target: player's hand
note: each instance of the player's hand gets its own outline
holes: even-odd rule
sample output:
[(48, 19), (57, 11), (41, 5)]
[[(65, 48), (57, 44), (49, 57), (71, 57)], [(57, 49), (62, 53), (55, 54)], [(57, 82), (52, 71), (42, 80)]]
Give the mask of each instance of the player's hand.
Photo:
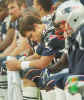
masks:
[(19, 61), (15, 58), (7, 61), (6, 62), (6, 66), (8, 70), (12, 71), (16, 71), (21, 69), (20, 64), (22, 62)]

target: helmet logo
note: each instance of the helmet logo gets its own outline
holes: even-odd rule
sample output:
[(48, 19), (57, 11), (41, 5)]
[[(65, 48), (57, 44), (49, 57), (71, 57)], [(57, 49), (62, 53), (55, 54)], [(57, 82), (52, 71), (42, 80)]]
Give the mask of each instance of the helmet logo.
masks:
[(62, 13), (64, 14), (68, 14), (74, 10), (80, 8), (80, 6), (75, 6), (71, 7), (68, 7), (64, 9), (63, 9)]
[(62, 12), (63, 14), (68, 13), (69, 13), (73, 10), (72, 9), (71, 7), (67, 7), (69, 8), (65, 8)]

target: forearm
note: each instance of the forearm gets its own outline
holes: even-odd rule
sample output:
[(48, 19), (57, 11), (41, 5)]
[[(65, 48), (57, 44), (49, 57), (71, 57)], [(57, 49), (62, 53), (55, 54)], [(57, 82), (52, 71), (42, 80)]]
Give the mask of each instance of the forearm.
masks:
[(25, 49), (20, 47), (16, 47), (11, 53), (10, 56), (16, 56), (21, 54)]
[(14, 30), (12, 28), (9, 32), (8, 30), (5, 40), (3, 40), (0, 44), (0, 51), (4, 50), (5, 49), (12, 43), (14, 36)]
[(3, 52), (0, 56), (2, 55), (3, 56), (10, 56), (13, 51), (16, 47), (16, 42), (14, 37), (13, 43)]
[(11, 47), (10, 45), (4, 52), (0, 54), (0, 57), (9, 56), (11, 56), (11, 52), (17, 47), (15, 46)]
[(59, 62), (58, 60), (57, 63), (52, 66), (48, 68), (51, 73), (55, 73), (60, 71), (65, 68), (68, 67), (68, 63), (67, 54), (64, 53), (60, 59), (59, 58)]
[(43, 56), (45, 57), (41, 57), (41, 58), (36, 60), (30, 61), (30, 65), (29, 63), (30, 67), (34, 67), (37, 68), (42, 69), (48, 66), (51, 62), (53, 58), (53, 56), (48, 56), (50, 57), (47, 56)]
[(26, 60), (29, 61), (33, 60), (40, 59), (40, 56), (38, 54), (34, 53), (33, 55), (27, 57)]
[(7, 61), (6, 63), (8, 70), (14, 71), (17, 70), (26, 70), (28, 68), (37, 68), (42, 69), (46, 67), (47, 67), (48, 63), (49, 65), (53, 58), (53, 56), (45, 56), (47, 57), (44, 56), (40, 58), (41, 59), (30, 61), (20, 61), (16, 59), (15, 58)]
[(11, 56), (15, 56), (19, 55), (25, 51), (29, 51), (27, 50), (30, 49), (30, 45), (27, 43), (27, 39), (22, 37), (21, 37), (17, 40), (16, 44), (17, 42), (16, 47), (13, 51), (12, 50)]
[(11, 43), (13, 41), (7, 40), (3, 41), (0, 43), (0, 51), (2, 51), (6, 49)]

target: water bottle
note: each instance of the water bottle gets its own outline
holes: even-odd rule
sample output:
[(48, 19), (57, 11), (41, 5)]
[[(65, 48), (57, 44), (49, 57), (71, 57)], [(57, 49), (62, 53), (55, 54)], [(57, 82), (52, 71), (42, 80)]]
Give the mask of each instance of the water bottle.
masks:
[(69, 84), (68, 89), (71, 94), (75, 94), (79, 92), (78, 82), (78, 78), (76, 77), (72, 78), (74, 77), (70, 78), (69, 77), (68, 82)]

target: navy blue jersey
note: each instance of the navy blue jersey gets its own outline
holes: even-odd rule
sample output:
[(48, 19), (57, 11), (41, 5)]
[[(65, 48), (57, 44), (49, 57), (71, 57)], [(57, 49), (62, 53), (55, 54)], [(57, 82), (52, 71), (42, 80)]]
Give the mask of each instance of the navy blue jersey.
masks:
[(64, 47), (64, 40), (62, 40), (60, 41), (57, 37), (56, 39), (56, 35), (54, 31), (55, 31), (55, 28), (53, 23), (54, 13), (53, 13), (50, 15), (44, 16), (42, 19), (42, 21), (45, 25), (46, 23), (46, 28), (44, 32), (41, 34), (43, 34), (42, 37), (43, 37), (41, 42), (38, 47), (37, 52), (39, 55), (44, 56), (50, 56), (55, 54), (55, 59), (60, 57), (62, 53), (63, 52), (61, 52)]
[(83, 75), (84, 73), (84, 25), (81, 25), (78, 30), (74, 33), (73, 33), (71, 37), (68, 38), (69, 44), (69, 51), (68, 49), (69, 57), (68, 55), (69, 63), (69, 70), (71, 74)]
[(20, 19), (16, 20), (15, 21), (10, 23), (10, 28), (13, 28), (18, 30), (19, 26), (19, 20)]
[(55, 33), (55, 29), (53, 28), (54, 29), (51, 28), (50, 30), (50, 28), (42, 34), (42, 36), (43, 34), (42, 39), (39, 45), (38, 46), (37, 51), (36, 49), (37, 54), (38, 54), (42, 56), (48, 56), (55, 55), (59, 55), (59, 53), (60, 53), (63, 48), (64, 50), (64, 44), (65, 46), (64, 40), (61, 40), (56, 37)]
[(4, 22), (0, 22), (0, 36), (1, 40), (5, 40), (4, 39), (6, 35), (7, 30), (6, 25), (6, 23)]
[(6, 38), (6, 34), (8, 29), (10, 25), (10, 16), (6, 16), (8, 17), (5, 17), (3, 21), (0, 21), (0, 37), (2, 41)]

